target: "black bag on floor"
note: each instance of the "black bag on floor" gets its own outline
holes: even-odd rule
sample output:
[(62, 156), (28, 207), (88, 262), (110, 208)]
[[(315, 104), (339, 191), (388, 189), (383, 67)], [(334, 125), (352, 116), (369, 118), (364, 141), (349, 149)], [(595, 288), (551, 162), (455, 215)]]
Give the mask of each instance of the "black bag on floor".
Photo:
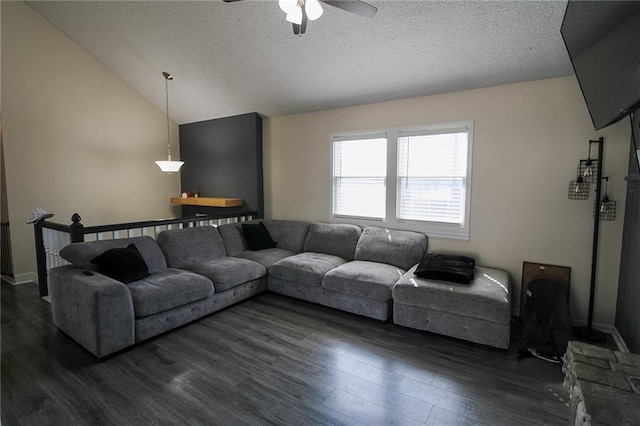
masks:
[(533, 281), (528, 285), (524, 307), (524, 313), (521, 317), (522, 323), (522, 337), (519, 352), (519, 358), (534, 356), (552, 362), (560, 362), (561, 357), (565, 354), (568, 342), (571, 338), (571, 322), (568, 301), (568, 289), (559, 283), (545, 279), (539, 279)]

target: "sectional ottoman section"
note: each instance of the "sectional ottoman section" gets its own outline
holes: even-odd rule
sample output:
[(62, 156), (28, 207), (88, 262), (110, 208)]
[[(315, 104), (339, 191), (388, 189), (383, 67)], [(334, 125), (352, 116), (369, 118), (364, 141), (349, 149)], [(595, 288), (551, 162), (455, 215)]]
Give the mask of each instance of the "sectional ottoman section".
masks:
[(394, 323), (408, 327), (445, 335), (500, 348), (508, 348), (510, 340), (510, 319), (511, 313), (509, 277), (505, 271), (497, 269), (477, 266), (475, 270), (475, 279), (470, 285), (433, 281), (418, 278), (414, 276), (415, 267), (411, 268), (395, 285), (393, 291), (394, 306), (393, 311)]
[[(412, 273), (427, 251), (427, 239), (423, 234), (375, 227), (282, 220), (264, 220), (264, 224), (276, 246), (251, 251), (240, 222), (215, 227), (200, 227), (163, 231), (156, 239), (141, 237), (70, 244), (59, 253), (72, 264), (50, 270), (50, 291), (54, 324), (100, 358), (267, 290), (384, 321), (392, 316), (397, 324), (503, 348), (508, 348), (510, 329), (510, 285), (508, 275), (503, 271), (479, 267), (476, 282), (466, 285), (432, 282), (415, 277)], [(108, 249), (127, 247), (131, 242), (135, 245), (149, 267), (149, 276), (126, 284), (99, 273), (91, 260)]]

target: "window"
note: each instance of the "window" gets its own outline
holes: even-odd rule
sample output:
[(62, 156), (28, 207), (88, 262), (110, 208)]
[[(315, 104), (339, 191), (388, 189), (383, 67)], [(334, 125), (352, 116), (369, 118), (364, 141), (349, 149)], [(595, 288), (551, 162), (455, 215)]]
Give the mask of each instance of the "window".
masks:
[(399, 129), (387, 129), (374, 136), (358, 134), (336, 135), (332, 136), (333, 152), (332, 218), (337, 222), (345, 221), (363, 226), (371, 225), (386, 226), (423, 232), (431, 236), (465, 239), (469, 239), (469, 208), (471, 184), (472, 122), (460, 122)]
[(379, 219), (385, 218), (386, 190), (386, 137), (372, 138), (351, 140), (334, 140), (333, 145), (333, 207), (333, 214), (337, 216), (346, 216)]
[(403, 136), (401, 133), (398, 138), (398, 168), (397, 217), (401, 219), (438, 222), (456, 224), (463, 224), (465, 216), (465, 180), (467, 172), (467, 132), (458, 131), (453, 133), (420, 134)]

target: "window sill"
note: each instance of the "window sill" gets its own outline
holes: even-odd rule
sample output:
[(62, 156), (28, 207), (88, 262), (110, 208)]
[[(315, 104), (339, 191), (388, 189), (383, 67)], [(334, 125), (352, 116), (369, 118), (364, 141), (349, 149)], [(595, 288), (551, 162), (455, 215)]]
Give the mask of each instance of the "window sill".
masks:
[(398, 220), (380, 220), (365, 218), (361, 218), (342, 216), (331, 216), (329, 222), (332, 223), (345, 223), (357, 225), (363, 228), (367, 226), (384, 227), (397, 230), (404, 230), (418, 232), (426, 235), (430, 238), (435, 238), (462, 241), (470, 241), (470, 231), (468, 226), (464, 227), (456, 225), (442, 223)]

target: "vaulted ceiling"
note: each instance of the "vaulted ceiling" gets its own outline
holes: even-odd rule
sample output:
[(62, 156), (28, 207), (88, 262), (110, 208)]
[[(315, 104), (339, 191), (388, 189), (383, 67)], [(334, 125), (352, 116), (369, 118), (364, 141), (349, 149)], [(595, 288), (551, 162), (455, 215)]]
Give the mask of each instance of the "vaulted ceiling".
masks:
[(211, 1), (68, 1), (27, 2), (38, 12), (163, 111), (165, 107), (163, 70), (172, 73), (175, 79), (170, 84), (171, 117), (180, 124), (255, 111), (269, 117), (314, 111), (324, 109), (570, 75), (573, 71), (560, 34), (566, 1), (440, 1), (370, 0), (380, 11), (372, 18), (364, 18), (324, 4), (324, 16), (308, 25), (306, 34), (296, 37), (276, 1), (247, 0), (233, 3)]

